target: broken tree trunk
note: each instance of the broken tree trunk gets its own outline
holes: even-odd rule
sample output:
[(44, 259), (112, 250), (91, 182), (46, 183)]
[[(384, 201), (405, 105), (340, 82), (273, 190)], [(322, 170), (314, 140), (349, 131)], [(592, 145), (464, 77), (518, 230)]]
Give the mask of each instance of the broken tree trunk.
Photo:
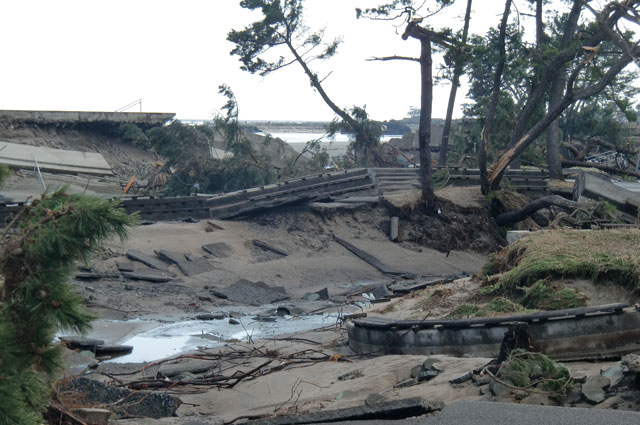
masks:
[(559, 195), (550, 195), (536, 200), (526, 205), (519, 210), (498, 215), (495, 220), (499, 226), (503, 226), (521, 221), (527, 218), (542, 208), (547, 208), (550, 206), (555, 206), (564, 209), (575, 209), (580, 206), (580, 202), (571, 201)]
[(506, 38), (506, 30), (512, 2), (511, 0), (506, 0), (505, 7), (500, 24), (499, 47), (500, 58), (495, 71), (492, 91), (484, 126), (481, 133), (480, 144), (478, 151), (478, 159), (480, 178), (481, 191), (483, 195), (488, 195), (489, 191), (489, 184), (487, 170), (487, 151), (493, 122), (496, 112), (499, 99), (500, 88), (506, 59), (506, 46), (505, 42)]

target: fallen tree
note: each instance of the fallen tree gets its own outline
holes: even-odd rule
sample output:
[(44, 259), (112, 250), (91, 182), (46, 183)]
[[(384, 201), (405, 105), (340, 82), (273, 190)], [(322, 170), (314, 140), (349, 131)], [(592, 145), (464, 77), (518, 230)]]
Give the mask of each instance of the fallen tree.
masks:
[(640, 173), (633, 171), (622, 169), (616, 167), (606, 166), (608, 165), (592, 162), (581, 161), (573, 160), (569, 160), (563, 159), (561, 162), (563, 166), (595, 168), (609, 173), (626, 175), (635, 177), (640, 178)]
[(551, 195), (537, 199), (529, 203), (519, 210), (505, 213), (498, 215), (495, 220), (499, 226), (503, 226), (515, 223), (523, 220), (532, 215), (540, 209), (547, 208), (551, 206), (555, 206), (565, 210), (578, 209), (581, 205), (579, 202), (571, 201), (559, 195)]

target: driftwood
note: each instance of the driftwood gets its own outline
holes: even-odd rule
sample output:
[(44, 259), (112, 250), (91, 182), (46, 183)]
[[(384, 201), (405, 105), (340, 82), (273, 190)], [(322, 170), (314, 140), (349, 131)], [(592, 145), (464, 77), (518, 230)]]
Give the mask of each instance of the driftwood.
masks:
[(498, 215), (495, 220), (499, 226), (503, 226), (521, 221), (530, 216), (540, 209), (549, 207), (550, 206), (556, 206), (563, 209), (574, 209), (579, 208), (580, 203), (568, 200), (562, 196), (556, 195), (545, 196), (529, 203), (519, 210), (505, 213)]

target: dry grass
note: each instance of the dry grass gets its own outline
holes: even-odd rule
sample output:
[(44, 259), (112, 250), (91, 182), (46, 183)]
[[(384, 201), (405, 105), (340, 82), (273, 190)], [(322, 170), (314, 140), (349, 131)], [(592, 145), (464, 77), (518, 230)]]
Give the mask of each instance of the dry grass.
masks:
[(573, 230), (564, 230), (546, 231), (531, 235), (494, 255), (484, 269), (484, 275), (502, 273), (496, 283), (485, 288), (484, 294), (511, 294), (538, 281), (549, 277), (570, 278), (587, 278), (596, 281), (605, 279), (614, 281), (632, 290), (640, 288), (640, 229), (608, 229), (587, 231)]

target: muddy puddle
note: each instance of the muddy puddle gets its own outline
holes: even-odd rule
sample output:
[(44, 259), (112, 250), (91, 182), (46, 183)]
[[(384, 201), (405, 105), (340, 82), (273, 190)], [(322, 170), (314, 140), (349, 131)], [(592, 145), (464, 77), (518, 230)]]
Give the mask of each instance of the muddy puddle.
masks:
[(231, 319), (227, 317), (211, 320), (188, 320), (172, 322), (140, 319), (125, 321), (99, 319), (93, 323), (93, 329), (86, 337), (101, 339), (110, 344), (133, 346), (133, 350), (131, 354), (113, 358), (109, 362), (119, 363), (136, 362), (149, 362), (195, 350), (215, 347), (231, 342), (246, 342), (289, 334), (298, 333), (336, 324), (339, 316), (337, 313), (308, 314), (299, 316), (283, 315), (269, 315), (259, 314), (255, 311), (245, 311), (242, 316)]

